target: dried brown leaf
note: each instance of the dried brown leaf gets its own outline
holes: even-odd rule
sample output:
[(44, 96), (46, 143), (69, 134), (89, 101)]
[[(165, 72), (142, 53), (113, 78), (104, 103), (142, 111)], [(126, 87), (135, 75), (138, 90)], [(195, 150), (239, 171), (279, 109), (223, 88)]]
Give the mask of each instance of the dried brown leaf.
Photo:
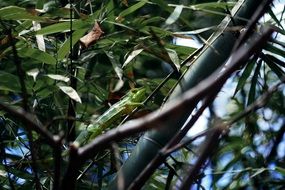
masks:
[(81, 38), (80, 37), (80, 42), (83, 47), (86, 48), (90, 47), (92, 44), (96, 43), (104, 33), (104, 32), (100, 27), (100, 26), (97, 21), (96, 21), (92, 30), (87, 34)]

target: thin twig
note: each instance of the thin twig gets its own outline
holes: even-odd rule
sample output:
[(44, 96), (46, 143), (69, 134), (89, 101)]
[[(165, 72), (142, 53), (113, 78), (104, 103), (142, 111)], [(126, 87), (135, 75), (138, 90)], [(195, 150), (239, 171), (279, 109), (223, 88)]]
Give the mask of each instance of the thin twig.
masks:
[[(112, 143), (111, 144), (111, 149), (114, 155), (115, 165), (116, 170), (119, 171), (119, 170), (121, 166), (120, 161), (119, 163), (120, 158), (119, 149), (118, 145), (114, 142)], [(123, 174), (119, 172), (118, 174), (117, 183), (118, 190), (122, 190), (126, 189), (123, 187), (125, 186), (124, 183), (124, 178)]]
[(252, 33), (258, 21), (267, 10), (270, 6), (273, 0), (263, 0), (259, 5), (257, 8), (257, 9), (248, 23), (246, 27), (246, 28), (245, 32), (242, 32), (232, 51), (234, 52), (235, 51), (245, 42)]
[(285, 78), (283, 78), (280, 82), (275, 85), (268, 90), (261, 96), (255, 101), (251, 104), (242, 112), (235, 116), (228, 122), (227, 122), (229, 126), (235, 123), (246, 116), (258, 109), (262, 107), (266, 104), (268, 99), (269, 99), (273, 92), (274, 93), (279, 87), (279, 86), (283, 84), (285, 80)]

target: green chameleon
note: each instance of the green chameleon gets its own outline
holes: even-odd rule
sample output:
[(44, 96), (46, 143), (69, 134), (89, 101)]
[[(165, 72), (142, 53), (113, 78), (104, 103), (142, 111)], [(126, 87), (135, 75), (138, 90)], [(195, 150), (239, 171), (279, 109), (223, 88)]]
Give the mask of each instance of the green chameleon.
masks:
[(113, 105), (105, 112), (101, 115), (92, 123), (87, 126), (86, 130), (82, 131), (78, 136), (75, 141), (79, 143), (81, 145), (86, 144), (99, 135), (103, 133), (104, 130), (111, 127), (111, 125), (115, 123), (124, 115), (126, 115), (130, 113), (136, 108), (143, 105), (141, 102), (144, 100), (146, 92), (145, 88), (135, 88), (130, 91), (118, 102)]

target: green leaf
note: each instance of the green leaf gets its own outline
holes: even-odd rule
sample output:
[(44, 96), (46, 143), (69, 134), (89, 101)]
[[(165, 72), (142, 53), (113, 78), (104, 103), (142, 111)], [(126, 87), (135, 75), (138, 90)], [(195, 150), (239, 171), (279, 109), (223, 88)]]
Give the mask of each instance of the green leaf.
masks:
[(124, 68), (125, 67), (138, 55), (144, 50), (142, 49), (138, 49), (133, 51), (132, 51), (127, 58), (122, 67)]
[(256, 87), (258, 80), (258, 76), (260, 72), (261, 64), (260, 60), (258, 63), (257, 61), (257, 66), (256, 66), (254, 74), (251, 81), (251, 84), (249, 92), (247, 105), (249, 105), (254, 102), (256, 94)]
[(233, 98), (239, 90), (242, 89), (242, 88), (245, 84), (253, 69), (256, 61), (256, 60), (257, 59), (253, 60), (249, 63), (247, 65), (244, 70), (242, 74), (239, 78), (237, 86), (233, 95)]
[(268, 52), (273, 53), (279, 55), (283, 57), (285, 57), (285, 51), (281, 49), (276, 47), (271, 44), (268, 43), (265, 47), (264, 49), (270, 51)]
[(124, 17), (132, 13), (143, 6), (149, 1), (147, 0), (143, 0), (141, 1), (140, 1), (132, 6), (126, 9), (119, 14), (119, 17)]
[(13, 92), (20, 92), (20, 85), (18, 79), (18, 77), (12, 74), (2, 71), (0, 71), (0, 80), (1, 78), (0, 86), (0, 90), (5, 90)]
[(268, 13), (271, 17), (279, 26), (280, 27), (284, 30), (283, 26), (282, 25), (276, 16), (273, 12), (271, 8), (270, 10), (269, 8)]
[(34, 81), (36, 81), (36, 77), (37, 77), (39, 73), (39, 69), (37, 68), (30, 70), (26, 72), (28, 76), (32, 76)]
[(3, 20), (28, 20), (39, 21), (43, 21), (46, 19), (41, 17), (32, 15), (32, 14), (25, 9), (20, 7), (14, 6), (9, 6), (0, 9), (0, 19)]
[(105, 52), (111, 63), (113, 67), (113, 69), (118, 77), (119, 79), (119, 80), (116, 85), (114, 89), (114, 91), (116, 91), (120, 90), (124, 83), (122, 78), (123, 76), (123, 71), (117, 57), (112, 53), (114, 52), (108, 51), (110, 52), (106, 51)]
[(16, 34), (15, 35), (19, 34), (20, 36), (21, 32), (23, 32), (28, 29), (31, 28), (32, 24), (32, 21), (31, 20), (27, 20), (23, 22), (15, 28)]
[[(66, 32), (70, 31), (70, 23), (69, 21), (67, 22), (58, 23), (42, 28), (42, 29), (37, 31), (36, 34), (41, 35), (47, 35), (56, 33), (61, 32)], [(89, 23), (85, 21), (81, 20), (75, 20), (77, 21), (73, 21), (72, 25), (72, 29), (75, 30), (87, 28), (89, 27)]]
[(266, 57), (270, 60), (271, 60), (278, 65), (285, 68), (285, 62), (282, 61), (276, 57), (269, 54), (266, 54)]
[(56, 63), (56, 59), (51, 55), (47, 53), (37, 49), (29, 48), (25, 47), (18, 50), (19, 56), (24, 58), (25, 57), (37, 60), (41, 62), (42, 63), (50, 64), (51, 65), (55, 65)]
[(183, 46), (172, 44), (166, 44), (165, 47), (167, 49), (171, 49), (175, 51), (178, 55), (180, 59), (185, 59), (192, 53), (197, 49), (195, 48), (184, 46)]
[(275, 167), (275, 170), (282, 174), (284, 177), (285, 175), (285, 168), (280, 167), (276, 166), (278, 167)]
[[(66, 56), (70, 51), (70, 36), (63, 44), (59, 50), (58, 51), (58, 59), (61, 60), (66, 57)], [(71, 42), (72, 47), (77, 43), (80, 38), (84, 35), (87, 30), (88, 29), (82, 29), (75, 31), (72, 35), (72, 44)]]
[(283, 70), (271, 60), (265, 56), (264, 59), (264, 60), (274, 73), (282, 80), (285, 74)]
[(265, 171), (269, 170), (266, 168), (261, 168), (257, 170), (254, 174), (250, 176), (250, 178), (257, 177), (255, 176), (259, 175)]
[(174, 10), (171, 14), (167, 19), (165, 22), (167, 25), (170, 25), (176, 22), (182, 12), (183, 8), (183, 7), (181, 4), (180, 6), (176, 6)]
[(177, 51), (175, 51), (171, 49), (166, 49), (169, 57), (174, 64), (177, 70), (179, 71), (180, 69), (180, 61), (178, 56), (176, 52)]
[(72, 99), (80, 103), (82, 103), (80, 96), (78, 94), (72, 87), (68, 86), (58, 86), (60, 89)]
[(209, 3), (203, 3), (190, 6), (194, 9), (208, 9), (206, 10), (211, 9), (221, 8), (223, 9), (228, 7), (229, 8), (234, 6), (235, 4), (235, 2), (213, 2)]
[(54, 74), (47, 74), (48, 77), (52, 79), (65, 82), (69, 82), (71, 80), (69, 78), (62, 75)]

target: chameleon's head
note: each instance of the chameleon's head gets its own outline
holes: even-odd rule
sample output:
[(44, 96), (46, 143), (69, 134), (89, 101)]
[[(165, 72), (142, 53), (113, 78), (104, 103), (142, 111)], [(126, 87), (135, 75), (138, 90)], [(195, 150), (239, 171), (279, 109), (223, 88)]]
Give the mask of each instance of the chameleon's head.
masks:
[(131, 93), (132, 101), (134, 102), (138, 102), (138, 103), (143, 101), (145, 97), (146, 93), (146, 89), (142, 87), (143, 88), (135, 88), (130, 91)]

